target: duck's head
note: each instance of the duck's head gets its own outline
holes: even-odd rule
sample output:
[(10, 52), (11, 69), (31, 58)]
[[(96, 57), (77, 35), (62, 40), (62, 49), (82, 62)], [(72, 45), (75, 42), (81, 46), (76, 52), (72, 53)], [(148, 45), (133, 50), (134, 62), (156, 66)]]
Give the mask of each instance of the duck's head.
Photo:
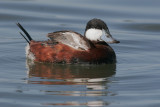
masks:
[(101, 38), (104, 33), (105, 35), (107, 38), (108, 39), (104, 40), (108, 43), (119, 43), (119, 41), (118, 41), (111, 36), (113, 35), (111, 35), (107, 26), (105, 22), (100, 19), (97, 19), (95, 18), (91, 20), (87, 23), (84, 36), (88, 39), (92, 41), (98, 42), (99, 41), (105, 41), (103, 40)]

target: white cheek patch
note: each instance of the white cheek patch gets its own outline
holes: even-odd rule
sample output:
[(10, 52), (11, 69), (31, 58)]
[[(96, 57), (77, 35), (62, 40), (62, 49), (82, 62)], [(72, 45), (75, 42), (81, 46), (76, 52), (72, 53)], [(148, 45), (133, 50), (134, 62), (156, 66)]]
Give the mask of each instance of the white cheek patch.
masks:
[(91, 28), (92, 29), (88, 29), (85, 34), (86, 38), (87, 38), (92, 41), (95, 41), (100, 40), (101, 42), (101, 37), (103, 33), (103, 31), (99, 29)]

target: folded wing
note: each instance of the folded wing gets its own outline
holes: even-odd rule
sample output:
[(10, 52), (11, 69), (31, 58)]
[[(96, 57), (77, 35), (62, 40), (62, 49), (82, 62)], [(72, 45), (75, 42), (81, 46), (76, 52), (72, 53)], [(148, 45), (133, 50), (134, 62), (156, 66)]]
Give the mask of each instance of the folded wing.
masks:
[(50, 41), (61, 43), (69, 46), (75, 49), (86, 50), (87, 50), (91, 48), (91, 43), (84, 37), (80, 34), (72, 31), (60, 31), (56, 32), (50, 33), (46, 36), (48, 37), (52, 40)]

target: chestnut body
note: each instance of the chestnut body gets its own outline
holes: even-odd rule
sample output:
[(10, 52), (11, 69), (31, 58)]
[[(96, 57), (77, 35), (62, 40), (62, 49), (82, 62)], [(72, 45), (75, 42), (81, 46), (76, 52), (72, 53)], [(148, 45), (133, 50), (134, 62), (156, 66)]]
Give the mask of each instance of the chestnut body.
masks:
[(75, 49), (71, 47), (61, 43), (56, 44), (52, 44), (48, 42), (32, 41), (30, 43), (30, 50), (27, 50), (33, 53), (35, 57), (34, 61), (39, 62), (44, 62), (61, 63), (91, 63), (89, 64), (93, 63), (97, 64), (104, 63), (112, 63), (116, 61), (116, 58), (115, 53), (112, 48), (108, 45), (98, 44), (94, 44), (95, 47), (93, 47), (87, 50), (77, 49)]

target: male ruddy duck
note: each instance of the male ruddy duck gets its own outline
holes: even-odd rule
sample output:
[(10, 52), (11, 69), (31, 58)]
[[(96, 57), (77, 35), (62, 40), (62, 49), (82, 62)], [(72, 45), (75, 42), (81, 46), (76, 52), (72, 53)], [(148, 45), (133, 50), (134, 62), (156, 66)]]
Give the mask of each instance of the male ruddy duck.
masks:
[[(94, 18), (87, 23), (85, 31), (84, 36), (76, 32), (72, 31), (59, 31), (51, 33), (50, 33), (46, 36), (50, 38), (46, 41), (37, 41), (33, 40), (26, 30), (22, 27), (20, 23), (17, 23), (18, 27), (24, 32), (26, 36), (24, 36), (20, 31), (20, 33), (28, 43), (30, 45), (28, 45), (26, 53), (27, 57), (35, 62), (42, 62), (61, 63), (65, 63), (69, 64), (74, 63), (84, 63), (86, 62), (91, 64), (93, 63), (97, 64), (104, 63), (112, 63), (116, 62), (116, 56), (114, 50), (106, 43), (119, 43), (119, 41), (115, 40), (110, 33), (108, 28), (105, 22), (100, 19), (98, 19)], [(106, 36), (109, 41), (105, 41), (101, 39), (101, 38), (104, 32)]]

